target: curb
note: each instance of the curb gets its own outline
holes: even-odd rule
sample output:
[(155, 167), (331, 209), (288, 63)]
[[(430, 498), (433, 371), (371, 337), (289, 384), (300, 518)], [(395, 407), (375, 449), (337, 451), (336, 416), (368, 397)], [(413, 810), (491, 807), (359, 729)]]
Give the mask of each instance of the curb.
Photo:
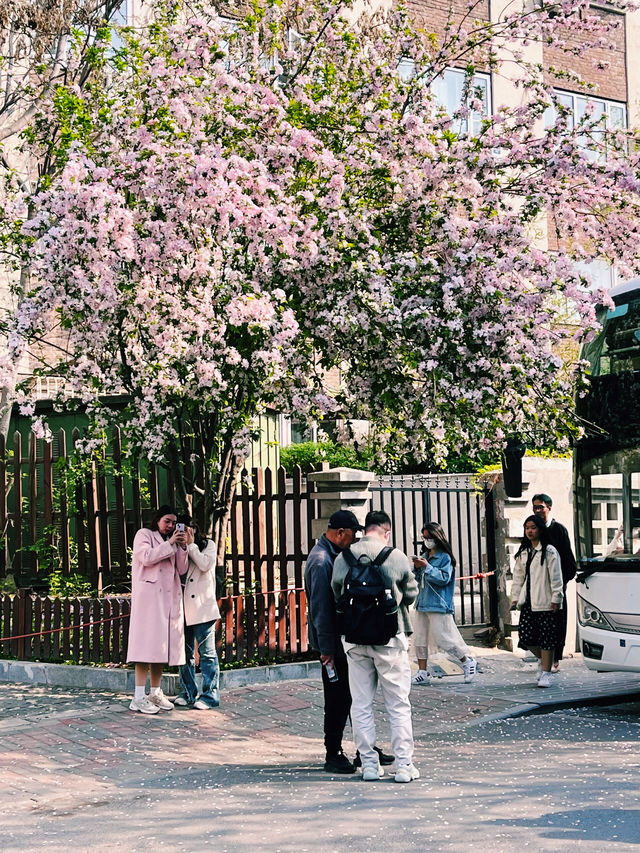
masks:
[[(109, 668), (9, 660), (0, 660), (0, 682), (39, 684), (56, 687), (88, 689), (118, 693), (128, 693), (134, 689), (134, 669)], [(302, 679), (317, 675), (321, 669), (319, 661), (297, 662), (221, 671), (220, 676), (220, 688), (228, 689), (250, 685)], [(164, 673), (162, 680), (162, 688), (166, 695), (172, 696), (179, 692), (180, 678), (178, 674)]]
[(640, 688), (630, 688), (614, 693), (595, 695), (591, 694), (565, 699), (560, 698), (540, 703), (517, 705), (504, 711), (486, 715), (476, 720), (471, 720), (463, 725), (467, 726), (475, 726), (488, 722), (493, 722), (529, 716), (540, 715), (573, 708), (613, 705), (633, 701), (640, 701)]

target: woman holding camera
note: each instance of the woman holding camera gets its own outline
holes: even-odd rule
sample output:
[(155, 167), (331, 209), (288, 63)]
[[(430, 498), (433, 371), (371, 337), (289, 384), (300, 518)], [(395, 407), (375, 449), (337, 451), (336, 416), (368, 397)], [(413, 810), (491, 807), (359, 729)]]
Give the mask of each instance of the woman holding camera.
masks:
[[(132, 572), (132, 592), (127, 661), (135, 663), (135, 694), (129, 710), (153, 715), (160, 710), (171, 710), (174, 706), (163, 694), (160, 685), (164, 665), (177, 666), (184, 664), (184, 617), (180, 576), (188, 571), (187, 538), (185, 530), (176, 530), (177, 515), (175, 509), (168, 505), (163, 505), (156, 511), (149, 529), (143, 528), (136, 533), (133, 545)], [(146, 681), (150, 670), (150, 694), (145, 696)]]
[[(214, 541), (203, 538), (190, 516), (178, 516), (178, 522), (185, 524), (189, 565), (183, 586), (185, 627), (185, 647), (186, 663), (179, 668), (183, 689), (174, 701), (176, 706), (185, 707), (191, 706), (199, 710), (208, 710), (219, 706), (219, 666), (215, 642), (215, 623), (220, 617), (216, 594), (215, 571), (217, 551)], [(202, 688), (199, 695), (195, 675), (195, 647), (197, 641), (199, 664), (202, 677)]]

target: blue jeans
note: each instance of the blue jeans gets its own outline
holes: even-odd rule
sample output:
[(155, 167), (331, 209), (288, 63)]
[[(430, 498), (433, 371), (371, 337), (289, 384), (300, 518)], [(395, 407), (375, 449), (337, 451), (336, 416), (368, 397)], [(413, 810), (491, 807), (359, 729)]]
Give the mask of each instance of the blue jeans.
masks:
[[(215, 641), (215, 621), (211, 621), (194, 625), (185, 625), (185, 649), (186, 663), (180, 667), (180, 675), (183, 688), (180, 695), (191, 705), (198, 698), (211, 707), (218, 707), (220, 703), (219, 682), (219, 664), (216, 652)], [(199, 665), (202, 677), (202, 690), (199, 696), (195, 675), (195, 640), (198, 644), (199, 658)]]

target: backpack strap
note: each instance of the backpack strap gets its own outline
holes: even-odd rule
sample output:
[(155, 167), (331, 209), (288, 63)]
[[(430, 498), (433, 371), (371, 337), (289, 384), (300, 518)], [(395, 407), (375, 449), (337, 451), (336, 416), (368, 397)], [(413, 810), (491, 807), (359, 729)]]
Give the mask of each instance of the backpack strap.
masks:
[(341, 553), (345, 560), (349, 568), (352, 569), (357, 565), (358, 561), (349, 548), (345, 548)]
[(378, 554), (372, 564), (373, 567), (380, 568), (390, 555), (394, 548), (389, 546), (385, 546)]
[[(393, 547), (385, 546), (378, 554), (374, 560), (369, 562), (369, 565), (374, 568), (380, 568), (394, 549)], [(360, 558), (356, 558), (350, 549), (351, 548), (347, 548), (341, 552), (349, 568), (354, 568), (359, 565), (362, 565)], [(367, 556), (363, 554), (359, 557)]]

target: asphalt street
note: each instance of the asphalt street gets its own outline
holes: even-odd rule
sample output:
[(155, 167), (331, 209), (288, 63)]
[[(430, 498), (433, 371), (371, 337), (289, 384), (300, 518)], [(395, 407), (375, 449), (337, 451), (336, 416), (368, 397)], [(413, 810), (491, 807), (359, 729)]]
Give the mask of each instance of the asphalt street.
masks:
[(358, 776), (334, 777), (322, 771), (320, 740), (321, 691), (317, 682), (300, 685), (287, 682), (256, 688), (240, 688), (223, 693), (223, 708), (213, 712), (175, 711), (149, 718), (126, 711), (126, 697), (23, 685), (0, 685), (0, 751), (2, 777), (0, 850), (5, 851), (185, 851), (354, 851), (465, 851), (511, 853), (518, 851), (637, 851), (640, 844), (640, 702), (607, 707), (565, 709), (546, 714), (479, 722), (447, 728), (429, 718), (457, 692), (462, 697), (467, 684), (415, 691), (416, 755), (422, 778), (406, 786), (387, 778), (367, 784)]

